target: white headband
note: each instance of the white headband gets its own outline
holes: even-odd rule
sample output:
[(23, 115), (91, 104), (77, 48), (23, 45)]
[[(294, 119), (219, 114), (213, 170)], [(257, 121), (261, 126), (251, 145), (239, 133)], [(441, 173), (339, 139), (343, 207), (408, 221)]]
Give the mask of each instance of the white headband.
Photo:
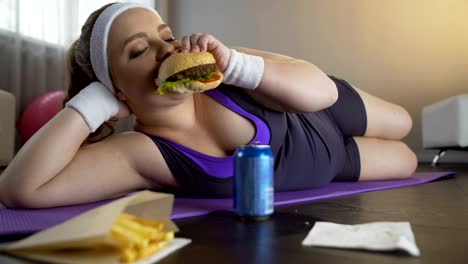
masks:
[(115, 92), (110, 75), (108, 63), (107, 48), (107, 41), (110, 28), (115, 18), (120, 14), (131, 8), (142, 8), (150, 10), (159, 16), (156, 10), (146, 5), (139, 3), (116, 3), (106, 8), (99, 16), (93, 27), (90, 43), (90, 54), (92, 67), (99, 81), (108, 89), (113, 93)]

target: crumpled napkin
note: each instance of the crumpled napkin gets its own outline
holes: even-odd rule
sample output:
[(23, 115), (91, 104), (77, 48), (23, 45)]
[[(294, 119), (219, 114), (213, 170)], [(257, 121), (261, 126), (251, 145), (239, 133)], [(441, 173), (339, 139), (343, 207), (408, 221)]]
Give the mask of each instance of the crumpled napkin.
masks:
[(327, 222), (316, 222), (312, 229), (302, 242), (302, 245), (354, 249), (362, 249), (380, 251), (402, 250), (413, 256), (420, 256), (420, 252), (416, 244), (414, 236), (409, 222), (376, 222), (364, 224), (352, 225), (346, 225)]

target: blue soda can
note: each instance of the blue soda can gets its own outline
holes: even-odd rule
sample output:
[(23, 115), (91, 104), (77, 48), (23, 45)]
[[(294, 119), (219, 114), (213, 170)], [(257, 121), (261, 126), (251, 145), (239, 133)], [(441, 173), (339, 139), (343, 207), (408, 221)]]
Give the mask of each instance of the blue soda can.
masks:
[(274, 210), (274, 158), (271, 149), (268, 145), (246, 145), (238, 148), (235, 153), (234, 168), (234, 210), (236, 214), (245, 219), (262, 220), (268, 219)]

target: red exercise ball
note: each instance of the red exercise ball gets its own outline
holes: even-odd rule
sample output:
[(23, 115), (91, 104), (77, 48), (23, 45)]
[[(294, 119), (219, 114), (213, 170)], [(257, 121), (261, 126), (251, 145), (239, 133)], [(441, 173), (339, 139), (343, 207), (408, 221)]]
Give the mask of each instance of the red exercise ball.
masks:
[(20, 135), (24, 143), (31, 137), (44, 125), (50, 120), (59, 112), (61, 111), (62, 107), (63, 100), (66, 96), (66, 92), (61, 90), (56, 91), (50, 91), (43, 94), (33, 99), (34, 100), (30, 103), (22, 114), (18, 123), (18, 130)]

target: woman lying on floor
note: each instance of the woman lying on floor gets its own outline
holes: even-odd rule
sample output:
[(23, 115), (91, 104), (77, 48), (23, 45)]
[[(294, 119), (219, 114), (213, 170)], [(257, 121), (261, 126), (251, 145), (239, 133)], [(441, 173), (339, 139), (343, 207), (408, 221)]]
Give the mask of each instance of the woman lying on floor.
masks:
[[(232, 193), (232, 174), (233, 154), (237, 147), (256, 141), (271, 146), (275, 159), (275, 191), (283, 191), (319, 187), (334, 181), (361, 181), (405, 178), (413, 173), (417, 165), (414, 153), (400, 140), (408, 134), (412, 125), (411, 118), (403, 108), (377, 98), (349, 85), (346, 81), (325, 74), (311, 63), (277, 54), (242, 48), (230, 49), (210, 34), (193, 34), (176, 41), (171, 31), (154, 9), (136, 4), (118, 3), (102, 7), (91, 15), (82, 29), (81, 37), (69, 49), (70, 85), (66, 107), (30, 139), (19, 152), (0, 178), (0, 202), (11, 207), (47, 207), (92, 202), (144, 189), (207, 197), (229, 197)], [(218, 88), (201, 93), (169, 93), (163, 96), (158, 94), (155, 80), (162, 61), (173, 53), (208, 51), (215, 57), (218, 70), (224, 74), (224, 81)], [(91, 135), (96, 136), (110, 119), (120, 119), (131, 114), (136, 118), (135, 131), (111, 135), (93, 144), (83, 144)]]

